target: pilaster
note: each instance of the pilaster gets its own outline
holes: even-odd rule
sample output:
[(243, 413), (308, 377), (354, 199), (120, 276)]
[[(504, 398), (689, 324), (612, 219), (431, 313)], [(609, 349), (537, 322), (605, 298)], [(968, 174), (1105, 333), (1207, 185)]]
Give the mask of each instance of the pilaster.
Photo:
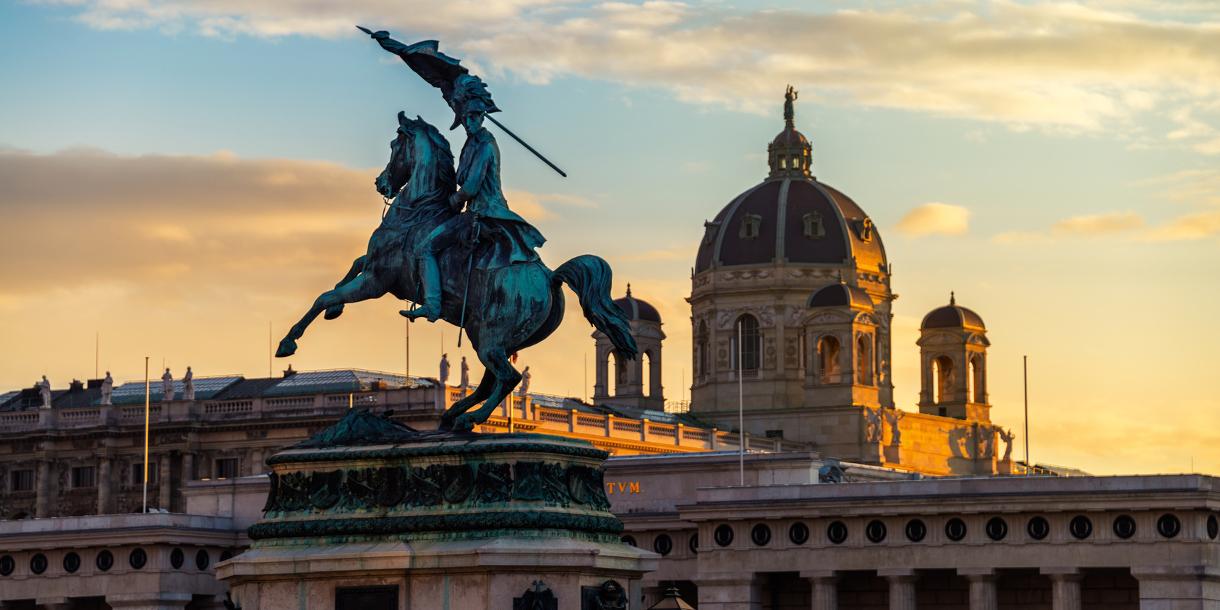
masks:
[(1220, 594), (1215, 579), (1206, 577), (1202, 566), (1190, 566), (1186, 567), (1133, 567), (1130, 572), (1139, 582), (1140, 610), (1199, 610), (1216, 607)]
[(1040, 573), (1049, 576), (1052, 584), (1052, 610), (1082, 610), (1081, 583), (1083, 576), (1077, 568), (1043, 568)]
[(811, 587), (812, 601), (811, 606), (812, 610), (838, 610), (837, 585), (838, 578), (834, 571), (816, 571), (814, 572), (802, 572), (801, 576), (809, 580)]
[(916, 588), (917, 576), (914, 569), (903, 568), (899, 569), (878, 570), (878, 575), (883, 577), (888, 581), (889, 595), (889, 610), (916, 610)]
[(108, 454), (104, 453), (98, 460), (97, 501), (96, 512), (100, 515), (110, 514), (113, 510), (112, 503), (112, 489), (113, 485), (112, 476), (112, 461)]
[(51, 498), (54, 493), (54, 487), (51, 480), (51, 460), (49, 455), (38, 461), (36, 488), (36, 501), (35, 516), (38, 518), (50, 517)]
[(761, 586), (752, 578), (736, 576), (720, 578), (701, 578), (696, 580), (698, 590), (700, 610), (761, 610), (762, 606)]
[(969, 604), (970, 610), (998, 610), (998, 601), (996, 583), (996, 578), (994, 570), (987, 569), (969, 570), (959, 569), (958, 573), (966, 577), (969, 583)]

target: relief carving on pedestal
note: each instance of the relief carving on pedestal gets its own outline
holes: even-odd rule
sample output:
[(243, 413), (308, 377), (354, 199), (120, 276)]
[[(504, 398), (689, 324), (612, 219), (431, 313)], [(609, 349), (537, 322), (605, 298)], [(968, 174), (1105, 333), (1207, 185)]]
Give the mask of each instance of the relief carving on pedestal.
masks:
[(582, 601), (581, 610), (626, 610), (629, 606), (626, 591), (617, 581), (607, 580), (599, 586), (588, 586), (582, 587)]

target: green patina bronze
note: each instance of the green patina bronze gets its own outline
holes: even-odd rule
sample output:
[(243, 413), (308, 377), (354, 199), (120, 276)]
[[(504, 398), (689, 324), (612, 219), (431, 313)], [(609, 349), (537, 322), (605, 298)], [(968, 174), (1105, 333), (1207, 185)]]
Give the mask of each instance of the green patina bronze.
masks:
[(363, 540), (386, 538), (405, 540), (443, 540), (493, 537), (507, 535), (535, 537), (565, 536), (612, 543), (623, 527), (610, 511), (602, 465), (607, 454), (584, 441), (552, 436), (422, 432), (363, 409), (351, 409), (339, 422), (267, 460), (273, 468), (263, 520), (248, 530), (252, 540), (291, 543), (292, 539)]
[(443, 319), (463, 330), (487, 372), (473, 392), (452, 405), (442, 416), (440, 429), (466, 432), (483, 422), (522, 380), (512, 363), (512, 355), (542, 341), (556, 330), (564, 315), (563, 283), (576, 292), (587, 320), (611, 339), (621, 359), (633, 359), (637, 351), (626, 317), (610, 298), (612, 271), (604, 259), (588, 254), (573, 258), (551, 271), (534, 251), (546, 241), (538, 230), (510, 209), (501, 187), (500, 151), (494, 136), (483, 125), (483, 120), (499, 110), (485, 84), (453, 58), (439, 52), (436, 40), (403, 45), (385, 33), (365, 30), (387, 51), (397, 54), (417, 74), (440, 91), (454, 113), (453, 127), (463, 125), (467, 136), (456, 168), (449, 143), (432, 124), (400, 114), (388, 164), (375, 181), (377, 190), (390, 204), (364, 255), (356, 259), (335, 288), (322, 293), (278, 345), (277, 356), (292, 356), (308, 326), (322, 313), (329, 320), (341, 315), (345, 305), (388, 295), (422, 305), (402, 312), (409, 318)]

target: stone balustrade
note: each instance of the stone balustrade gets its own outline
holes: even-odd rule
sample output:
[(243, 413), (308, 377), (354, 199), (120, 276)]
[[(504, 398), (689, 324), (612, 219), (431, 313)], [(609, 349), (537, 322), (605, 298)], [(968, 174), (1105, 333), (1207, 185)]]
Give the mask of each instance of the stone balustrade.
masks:
[[(393, 389), (351, 393), (243, 398), (219, 400), (157, 402), (149, 406), (148, 418), (154, 426), (161, 424), (251, 421), (291, 418), (339, 417), (350, 406), (392, 409), (398, 418), (425, 423), (437, 419), (443, 410), (466, 394), (461, 388), (449, 387), (442, 388)], [(592, 441), (625, 441), (656, 452), (731, 451), (740, 449), (740, 440), (735, 432), (689, 426), (681, 423), (654, 421), (538, 404), (529, 396), (512, 395), (506, 400), (480, 429), (486, 432), (551, 432), (584, 437)], [(0, 435), (7, 434), (63, 430), (76, 431), (94, 428), (143, 426), (146, 408), (141, 404), (29, 410), (0, 414)], [(801, 449), (805, 445), (780, 439), (750, 437), (748, 451), (775, 451)]]

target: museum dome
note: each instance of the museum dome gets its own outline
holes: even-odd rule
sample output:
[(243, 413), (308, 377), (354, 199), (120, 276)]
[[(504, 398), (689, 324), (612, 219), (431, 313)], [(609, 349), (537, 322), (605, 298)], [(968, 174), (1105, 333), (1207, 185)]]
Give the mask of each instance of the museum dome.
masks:
[(614, 300), (615, 305), (632, 321), (640, 320), (661, 323), (661, 319), (659, 313), (655, 307), (647, 302), (633, 297), (630, 286), (628, 283), (626, 296)]
[(979, 315), (974, 311), (956, 304), (955, 295), (951, 292), (950, 304), (934, 309), (925, 316), (921, 324), (921, 329), (946, 328), (959, 328), (975, 330), (986, 330), (985, 324)]
[(710, 221), (705, 222), (705, 232), (697, 253), (694, 272), (699, 273), (715, 267), (745, 265), (767, 265), (775, 263), (842, 265), (854, 262), (857, 268), (885, 270), (886, 258), (881, 238), (868, 215), (851, 199), (836, 189), (815, 179), (811, 172), (811, 145), (808, 139), (795, 128), (793, 108), (797, 93), (789, 87), (785, 97), (784, 111), (785, 127), (768, 146), (770, 173), (766, 180), (735, 197)]

